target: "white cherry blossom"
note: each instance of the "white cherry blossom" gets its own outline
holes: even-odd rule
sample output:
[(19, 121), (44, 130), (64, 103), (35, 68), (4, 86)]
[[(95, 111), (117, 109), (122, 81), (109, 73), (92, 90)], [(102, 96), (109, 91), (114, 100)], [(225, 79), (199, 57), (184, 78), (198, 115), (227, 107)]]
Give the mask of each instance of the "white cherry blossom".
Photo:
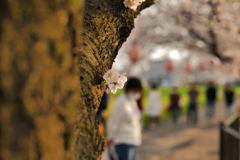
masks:
[(112, 84), (110, 84), (109, 87), (111, 92), (115, 94), (119, 88), (118, 89), (118, 85)]
[(127, 77), (125, 76), (124, 75), (126, 74), (122, 74), (122, 75), (120, 75), (118, 79), (117, 84), (120, 90), (121, 89), (123, 88), (126, 81), (127, 81)]
[(121, 75), (115, 70), (111, 69), (108, 71), (107, 72), (103, 77), (107, 82), (108, 83), (112, 83), (118, 80), (116, 79)]
[(125, 7), (127, 7), (131, 9), (136, 10), (139, 5), (142, 5), (140, 4), (146, 0), (126, 0), (122, 3), (124, 3)]
[(124, 74), (121, 75), (116, 71), (112, 69), (108, 71), (103, 77), (106, 81), (107, 84), (105, 90), (107, 92), (109, 92), (109, 89), (112, 93), (116, 93), (118, 89), (122, 89), (123, 88), (126, 81), (127, 81), (127, 77), (125, 76), (124, 75)]

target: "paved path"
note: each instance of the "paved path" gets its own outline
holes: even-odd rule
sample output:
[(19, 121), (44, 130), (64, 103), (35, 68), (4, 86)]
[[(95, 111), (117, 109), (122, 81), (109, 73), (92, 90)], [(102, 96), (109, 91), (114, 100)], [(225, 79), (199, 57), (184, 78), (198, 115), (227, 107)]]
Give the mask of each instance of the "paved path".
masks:
[(143, 134), (143, 143), (138, 149), (138, 160), (218, 160), (219, 158), (218, 154), (219, 146), (219, 135), (218, 126), (220, 121), (224, 120), (224, 108), (223, 103), (218, 103), (216, 106), (216, 115), (212, 122), (208, 122), (205, 117), (205, 108), (201, 109), (198, 114), (199, 116), (199, 122), (197, 126), (193, 126), (186, 124), (186, 117), (182, 116), (179, 120), (179, 122), (176, 126), (169, 121), (164, 122), (154, 130), (145, 130)]

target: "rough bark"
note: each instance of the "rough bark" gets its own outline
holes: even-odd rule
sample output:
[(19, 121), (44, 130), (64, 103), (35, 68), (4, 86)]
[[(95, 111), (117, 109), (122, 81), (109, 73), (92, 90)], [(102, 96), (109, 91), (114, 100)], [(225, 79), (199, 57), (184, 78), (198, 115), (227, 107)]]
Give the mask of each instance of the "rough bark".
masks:
[[(109, 0), (97, 1), (85, 0), (85, 12), (83, 22), (83, 45), (80, 49), (80, 60), (79, 67), (80, 73), (81, 93), (81, 97), (85, 97), (83, 103), (81, 103), (84, 107), (88, 109), (88, 113), (81, 116), (83, 118), (87, 118), (91, 120), (85, 123), (87, 123), (89, 127), (82, 130), (82, 135), (89, 135), (84, 137), (89, 142), (94, 143), (95, 148), (93, 149), (92, 145), (85, 145), (82, 151), (86, 154), (90, 149), (93, 153), (89, 153), (89, 159), (97, 159), (99, 154), (101, 154), (103, 147), (103, 143), (102, 139), (97, 132), (92, 132), (92, 130), (96, 130), (97, 126), (96, 117), (93, 117), (98, 108), (100, 101), (102, 95), (104, 90), (103, 76), (106, 71), (110, 69), (119, 49), (126, 40), (134, 26), (134, 19), (139, 13), (143, 9), (151, 5), (153, 2), (152, 0), (148, 0), (139, 7), (137, 11), (132, 10), (124, 7), (122, 0), (115, 0), (117, 1)], [(84, 123), (77, 124), (83, 128)], [(78, 139), (78, 142), (83, 141), (80, 139)]]
[[(91, 1), (87, 0), (85, 4), (85, 11), (83, 23), (82, 21), (83, 11), (83, 0), (52, 0), (30, 1), (24, 0), (20, 1), (6, 0), (1, 0), (0, 5), (0, 108), (1, 115), (0, 118), (1, 132), (0, 130), (1, 144), (0, 159), (5, 160), (85, 160), (99, 159), (104, 146), (103, 138), (99, 135), (97, 121), (95, 113), (97, 109), (103, 92), (104, 86), (102, 79), (103, 74), (109, 69), (119, 49), (130, 33), (133, 26), (133, 20), (139, 12), (139, 11), (152, 3), (150, 0), (145, 3), (135, 12), (124, 7), (122, 0)], [(82, 24), (84, 29), (82, 37)]]
[(1, 22), (0, 35), (0, 95), (1, 129), (1, 148), (0, 159), (5, 160), (52, 160), (56, 159), (61, 160), (76, 159), (75, 148), (76, 135), (78, 131), (74, 128), (79, 112), (79, 86), (78, 69), (77, 65), (78, 61), (77, 56), (73, 48), (80, 43), (80, 39), (83, 10), (83, 1), (50, 0), (30, 1), (25, 0), (19, 1), (5, 0), (1, 0), (0, 9)]
[(139, 13), (143, 9), (151, 5), (154, 1), (149, 0), (139, 6), (137, 11), (132, 10), (124, 7), (122, 0), (118, 0), (114, 1), (110, 0), (100, 1), (95, 2), (90, 0), (85, 1), (85, 12), (83, 22), (84, 31), (83, 32), (83, 45), (80, 50), (80, 79), (82, 86), (81, 90), (84, 97), (89, 97), (89, 99), (85, 99), (85, 104), (90, 107), (96, 110), (104, 88), (102, 78), (105, 72), (110, 69), (119, 49), (126, 40), (134, 26), (134, 19)]

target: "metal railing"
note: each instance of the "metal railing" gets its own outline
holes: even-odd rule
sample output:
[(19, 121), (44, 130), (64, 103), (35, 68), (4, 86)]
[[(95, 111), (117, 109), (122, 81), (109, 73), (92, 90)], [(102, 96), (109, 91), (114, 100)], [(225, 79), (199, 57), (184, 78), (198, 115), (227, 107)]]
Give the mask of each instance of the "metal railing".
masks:
[(240, 120), (240, 114), (237, 113), (232, 116), (224, 123), (220, 123), (220, 160), (240, 160)]

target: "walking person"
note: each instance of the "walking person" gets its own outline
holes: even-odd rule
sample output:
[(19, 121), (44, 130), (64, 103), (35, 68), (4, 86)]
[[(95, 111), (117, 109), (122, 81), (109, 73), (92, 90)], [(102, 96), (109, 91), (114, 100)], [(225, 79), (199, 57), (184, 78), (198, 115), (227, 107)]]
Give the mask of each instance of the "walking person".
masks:
[(188, 92), (189, 96), (189, 102), (188, 106), (187, 121), (189, 123), (196, 124), (197, 122), (197, 104), (198, 94), (199, 94), (196, 88), (196, 85), (194, 84), (193, 83), (190, 87), (189, 94)]
[(157, 124), (159, 123), (159, 118), (161, 103), (160, 105), (161, 100), (161, 96), (159, 92), (157, 91), (157, 87), (156, 85), (152, 85), (151, 87), (152, 89), (149, 95), (149, 103), (148, 107), (149, 123), (150, 121), (149, 126), (150, 129), (155, 129)]
[(225, 100), (226, 108), (225, 106), (226, 110), (226, 117), (230, 117), (232, 115), (233, 111), (233, 105), (235, 96), (234, 91), (231, 85), (229, 84), (227, 84), (225, 88), (225, 93), (224, 91), (225, 95)]
[(114, 105), (112, 114), (107, 124), (107, 130), (108, 136), (107, 145), (113, 145), (116, 153), (117, 157), (114, 158), (114, 160), (136, 160), (136, 149), (141, 143), (141, 113), (138, 107), (137, 102), (139, 99), (141, 95), (142, 87), (140, 80), (136, 78), (129, 78), (125, 86), (125, 92), (119, 97), (117, 99)]
[(179, 101), (180, 97), (178, 93), (177, 92), (177, 88), (173, 88), (172, 94), (170, 96), (170, 105), (169, 110), (170, 110), (173, 122), (173, 123), (177, 123), (178, 118), (179, 116), (180, 110)]
[(210, 120), (214, 117), (215, 113), (215, 104), (217, 93), (216, 87), (215, 86), (213, 82), (209, 82), (208, 87), (206, 93), (207, 102), (206, 109), (206, 115), (208, 119), (209, 120)]
[(105, 133), (105, 120), (102, 114), (105, 109), (107, 108), (108, 100), (108, 93), (107, 95), (104, 91), (104, 93), (101, 100), (98, 110), (96, 114), (97, 114), (98, 121), (99, 123), (99, 130), (101, 135), (104, 135)]

